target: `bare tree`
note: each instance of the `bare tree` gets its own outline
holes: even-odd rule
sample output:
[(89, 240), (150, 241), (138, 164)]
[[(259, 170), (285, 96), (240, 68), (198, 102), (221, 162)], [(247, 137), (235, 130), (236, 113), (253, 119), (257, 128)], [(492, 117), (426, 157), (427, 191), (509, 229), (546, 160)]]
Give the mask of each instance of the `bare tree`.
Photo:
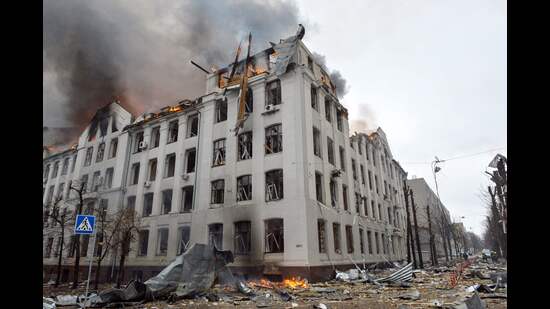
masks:
[(46, 233), (53, 236), (53, 235), (58, 236), (59, 242), (58, 241), (59, 250), (57, 250), (58, 257), (58, 261), (56, 269), (56, 277), (54, 286), (56, 287), (59, 285), (61, 276), (62, 261), (64, 246), (65, 231), (68, 227), (72, 225), (73, 219), (70, 212), (67, 208), (62, 202), (62, 196), (58, 196), (52, 203), (51, 217), (49, 214), (49, 207), (47, 207), (44, 216), (44, 220), (46, 223), (50, 217), (53, 226), (48, 228)]
[(108, 214), (108, 209), (100, 206), (96, 210), (97, 225), (96, 244), (97, 251), (95, 252), (96, 260), (96, 268), (94, 284), (94, 289), (98, 290), (98, 286), (102, 262), (115, 244), (115, 239), (117, 235), (122, 217), (117, 214)]
[[(72, 284), (71, 289), (76, 289), (78, 285), (79, 278), (80, 256), (80, 235), (76, 234), (74, 240), (74, 244), (76, 252), (75, 253), (75, 260), (73, 272), (73, 277), (74, 279)], [(78, 204), (76, 206), (75, 212), (75, 216), (82, 213), (84, 201), (84, 195), (86, 192), (87, 183), (80, 181), (79, 184), (75, 184), (70, 186), (69, 190), (72, 190), (76, 192), (78, 200)]]
[(140, 219), (134, 209), (129, 207), (124, 207), (115, 214), (115, 221), (118, 222), (116, 241), (113, 242), (112, 248), (115, 249), (120, 248), (120, 252), (119, 269), (117, 281), (117, 288), (119, 288), (124, 278), (125, 266), (125, 260), (130, 251), (131, 243), (136, 239), (136, 235), (139, 231)]

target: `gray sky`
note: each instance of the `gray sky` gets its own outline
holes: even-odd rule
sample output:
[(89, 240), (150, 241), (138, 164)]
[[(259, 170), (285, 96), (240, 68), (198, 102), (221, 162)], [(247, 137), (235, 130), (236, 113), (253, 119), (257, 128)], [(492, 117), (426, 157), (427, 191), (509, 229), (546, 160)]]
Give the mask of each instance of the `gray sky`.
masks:
[(297, 0), (302, 18), (313, 26), (306, 30), (304, 41), (310, 49), (325, 55), (329, 67), (340, 71), (351, 87), (342, 102), (350, 111), (351, 116), (368, 113), (369, 127), (381, 126), (386, 133), (394, 156), (411, 176), (424, 177), (435, 192), (435, 187), (430, 165), (417, 163), (433, 161), (436, 154), (441, 160), (499, 148), (503, 149), (479, 155), (443, 162), (438, 178), (441, 199), (454, 217), (465, 216), (462, 220), (466, 228), (481, 235), (485, 210), (479, 198), (480, 191), (490, 183), (483, 171), (497, 152), (506, 155), (507, 137), (507, 74), (506, 1), (476, 0), (429, 0), (405, 1), (395, 0), (339, 1)]

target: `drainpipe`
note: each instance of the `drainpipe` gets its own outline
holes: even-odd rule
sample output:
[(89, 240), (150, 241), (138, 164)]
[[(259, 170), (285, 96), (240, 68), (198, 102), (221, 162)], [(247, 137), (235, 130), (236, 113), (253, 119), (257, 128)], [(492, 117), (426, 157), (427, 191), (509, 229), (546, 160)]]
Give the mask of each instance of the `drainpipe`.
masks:
[[(200, 111), (196, 108), (195, 109), (197, 112), (199, 117), (198, 122), (197, 143), (197, 149), (196, 156), (195, 160), (198, 161), (200, 157), (200, 138), (202, 129), (201, 128), (202, 119), (202, 115)], [(193, 193), (192, 210), (195, 210), (196, 192), (196, 187), (197, 180), (199, 173), (199, 166), (201, 165), (196, 163), (195, 168), (195, 176), (193, 189)]]

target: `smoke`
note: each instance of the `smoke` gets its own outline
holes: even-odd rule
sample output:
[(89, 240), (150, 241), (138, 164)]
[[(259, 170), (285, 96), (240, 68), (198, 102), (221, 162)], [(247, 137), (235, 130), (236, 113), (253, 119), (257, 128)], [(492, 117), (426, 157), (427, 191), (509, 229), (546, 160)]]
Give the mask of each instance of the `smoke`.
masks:
[(339, 99), (341, 99), (348, 93), (349, 89), (346, 81), (338, 70), (329, 70), (326, 63), (326, 58), (325, 56), (315, 52), (312, 52), (314, 58), (318, 64), (322, 66), (324, 70), (328, 73), (331, 80), (334, 84), (336, 88), (336, 92)]
[(379, 126), (374, 112), (370, 105), (365, 103), (363, 103), (358, 105), (358, 118), (354, 119), (351, 119), (350, 124), (350, 132), (360, 132), (367, 133), (370, 131), (375, 131)]
[(97, 109), (109, 103), (115, 98), (120, 100), (125, 107), (135, 114), (173, 104), (184, 98), (194, 98), (203, 94), (205, 89), (205, 74), (188, 63), (191, 59), (208, 68), (213, 65), (219, 66), (229, 63), (239, 42), (251, 30), (253, 35), (252, 52), (268, 48), (268, 41), (277, 42), (281, 38), (294, 34), (298, 25), (298, 10), (294, 2), (225, 0), (211, 1), (192, 0), (180, 1), (175, 0), (159, 1), (135, 0), (122, 1), (102, 0), (88, 1), (57, 0), (44, 2), (43, 9), (44, 114), (42, 119), (49, 127), (72, 126), (81, 129), (88, 123)]

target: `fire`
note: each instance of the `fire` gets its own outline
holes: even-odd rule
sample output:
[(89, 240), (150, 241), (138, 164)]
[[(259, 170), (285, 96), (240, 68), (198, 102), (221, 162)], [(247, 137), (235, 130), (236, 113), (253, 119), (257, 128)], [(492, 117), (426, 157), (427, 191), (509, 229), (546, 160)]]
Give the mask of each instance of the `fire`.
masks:
[(182, 107), (180, 106), (173, 106), (169, 108), (169, 112), (177, 112), (182, 110)]
[(291, 277), (293, 278), (284, 279), (282, 283), (283, 287), (286, 287), (294, 289), (299, 288), (309, 288), (309, 285), (307, 281), (308, 280), (302, 279), (299, 277)]

